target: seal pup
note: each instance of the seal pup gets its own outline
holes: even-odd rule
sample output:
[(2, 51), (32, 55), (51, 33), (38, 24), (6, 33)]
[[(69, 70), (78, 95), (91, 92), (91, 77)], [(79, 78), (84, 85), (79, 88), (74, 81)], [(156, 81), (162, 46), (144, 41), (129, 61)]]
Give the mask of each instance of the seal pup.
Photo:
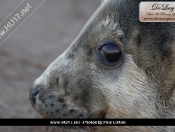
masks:
[[(175, 94), (174, 90), (175, 84), (175, 30), (175, 23), (144, 23), (139, 21), (139, 4), (142, 0), (105, 0), (90, 19), (77, 37), (66, 51), (55, 60), (33, 84), (33, 88), (31, 89), (29, 98), (34, 109), (40, 113), (43, 118), (126, 118), (175, 118)], [(106, 132), (111, 131), (124, 132), (135, 131), (168, 132), (175, 131), (175, 127), (163, 127), (159, 126), (149, 127), (133, 127), (107, 127), (103, 127), (83, 128), (86, 131), (102, 131)]]

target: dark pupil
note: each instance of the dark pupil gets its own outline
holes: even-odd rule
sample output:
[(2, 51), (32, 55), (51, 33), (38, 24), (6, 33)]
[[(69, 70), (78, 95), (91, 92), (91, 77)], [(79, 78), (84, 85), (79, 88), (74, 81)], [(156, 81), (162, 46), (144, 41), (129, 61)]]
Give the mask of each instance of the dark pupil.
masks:
[(100, 52), (101, 56), (105, 61), (110, 62), (115, 62), (119, 60), (121, 56), (121, 51), (119, 47), (115, 44), (108, 44), (106, 45), (105, 45), (102, 47)]

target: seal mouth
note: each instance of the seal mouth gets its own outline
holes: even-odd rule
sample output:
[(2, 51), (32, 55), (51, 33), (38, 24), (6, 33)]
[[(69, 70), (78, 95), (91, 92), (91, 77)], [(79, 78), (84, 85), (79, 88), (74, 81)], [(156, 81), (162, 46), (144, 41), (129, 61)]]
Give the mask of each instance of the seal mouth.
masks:
[[(82, 116), (78, 116), (77, 118), (82, 119), (105, 119), (107, 111), (108, 110), (104, 109), (102, 110), (98, 110), (93, 112), (87, 117)], [(45, 114), (43, 114), (42, 112), (40, 113), (41, 115), (44, 119), (53, 118), (53, 117), (48, 116)], [(71, 119), (73, 119), (73, 117), (69, 118)], [(70, 117), (66, 117), (68, 118)], [(61, 119), (61, 118), (60, 117), (60, 119)], [(63, 119), (64, 119), (64, 118), (63, 117)]]
[(103, 110), (99, 110), (92, 112), (88, 118), (95, 119), (105, 119), (107, 111), (107, 109), (101, 109)]

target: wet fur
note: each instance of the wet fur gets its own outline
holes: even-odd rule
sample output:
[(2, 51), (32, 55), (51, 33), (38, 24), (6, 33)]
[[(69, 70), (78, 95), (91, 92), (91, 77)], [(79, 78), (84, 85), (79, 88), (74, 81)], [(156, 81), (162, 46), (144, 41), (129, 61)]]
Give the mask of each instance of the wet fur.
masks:
[[(174, 91), (175, 83), (175, 46), (174, 42), (175, 36), (175, 23), (142, 23), (139, 21), (138, 10), (140, 0), (105, 0), (89, 21), (81, 32), (68, 49), (49, 66), (43, 74), (34, 82), (34, 86), (43, 84), (44, 88), (42, 95), (42, 100), (38, 97), (37, 103), (34, 107), (44, 117), (64, 118), (63, 114), (69, 115), (69, 110), (74, 109), (81, 113), (86, 118), (90, 117), (93, 118), (174, 118), (175, 95)], [(100, 63), (95, 55), (95, 50), (99, 42), (107, 39), (114, 40), (119, 44), (124, 54), (123, 61), (117, 66), (110, 68)], [(175, 131), (174, 127), (108, 127), (95, 127), (91, 129), (94, 131), (100, 131), (109, 132), (114, 131), (121, 132), (141, 131), (162, 132), (169, 131), (167, 132)], [(64, 102), (67, 109), (61, 108), (62, 116), (55, 112), (57, 105), (64, 105), (59, 101), (55, 99), (59, 98), (64, 94)], [(66, 118), (74, 118), (76, 115), (71, 115)]]

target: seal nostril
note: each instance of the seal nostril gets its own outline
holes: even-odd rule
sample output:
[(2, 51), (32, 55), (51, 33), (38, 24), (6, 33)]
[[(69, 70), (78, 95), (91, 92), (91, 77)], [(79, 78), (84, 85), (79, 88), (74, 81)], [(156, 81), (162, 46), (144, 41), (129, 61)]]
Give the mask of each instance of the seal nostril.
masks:
[(36, 96), (39, 92), (39, 90), (37, 91), (32, 95), (32, 99), (33, 103), (36, 103)]
[(39, 93), (42, 88), (43, 90), (43, 85), (37, 85), (31, 89), (30, 92), (29, 98), (31, 101), (31, 102), (35, 104), (36, 102), (36, 97), (38, 93)]

